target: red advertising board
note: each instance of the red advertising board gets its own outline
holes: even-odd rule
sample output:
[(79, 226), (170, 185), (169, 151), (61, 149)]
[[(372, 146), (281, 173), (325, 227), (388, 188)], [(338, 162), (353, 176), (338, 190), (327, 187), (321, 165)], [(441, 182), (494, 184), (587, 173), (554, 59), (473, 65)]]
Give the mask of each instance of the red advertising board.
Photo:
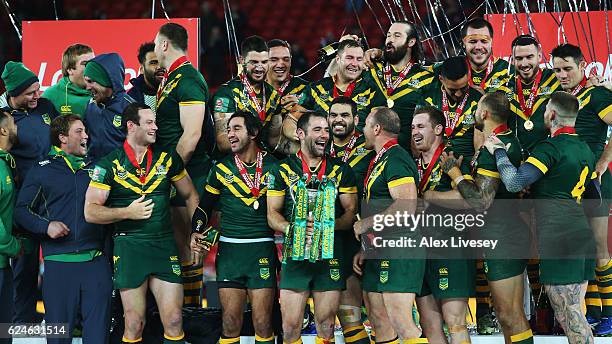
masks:
[(576, 12), (558, 13), (554, 12), (542, 13), (533, 13), (528, 16), (524, 14), (496, 14), (488, 15), (484, 18), (490, 21), (494, 28), (493, 49), (494, 55), (508, 59), (511, 54), (511, 42), (519, 34), (530, 34), (528, 18), (530, 21), (536, 37), (542, 46), (545, 62), (551, 62), (550, 52), (553, 48), (562, 43), (566, 42), (579, 46), (588, 64), (586, 72), (589, 76), (592, 68), (596, 68), (596, 74), (605, 76), (608, 80), (612, 80), (612, 37), (607, 37), (607, 33), (612, 36), (612, 11), (608, 11), (608, 21), (604, 11), (591, 11), (587, 12)]
[[(148, 41), (153, 41), (160, 26), (170, 21), (165, 19), (126, 19), (122, 20), (78, 20), (56, 21), (26, 21), (22, 22), (23, 30), (23, 63), (39, 76), (42, 91), (57, 82), (61, 77), (61, 58), (64, 50), (71, 44), (80, 43), (91, 46), (96, 54), (115, 52), (122, 56), (125, 64), (126, 74), (125, 88), (129, 88), (129, 79), (137, 76), (139, 65), (137, 58), (138, 49), (141, 44)], [(199, 22), (197, 18), (188, 19), (173, 19), (169, 20), (185, 27), (188, 33), (188, 56), (196, 68), (198, 67), (199, 35)]]

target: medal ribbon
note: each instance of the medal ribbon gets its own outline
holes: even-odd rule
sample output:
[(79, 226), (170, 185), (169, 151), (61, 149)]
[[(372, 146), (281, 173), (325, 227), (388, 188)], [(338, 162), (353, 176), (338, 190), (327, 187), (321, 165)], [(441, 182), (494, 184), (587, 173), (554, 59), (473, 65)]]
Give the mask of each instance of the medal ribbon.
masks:
[(293, 76), (289, 74), (287, 79), (277, 90), (278, 95), (279, 93), (279, 98), (282, 98), (286, 89), (288, 86)]
[(587, 82), (586, 78), (582, 78), (584, 79), (580, 82), (580, 84), (570, 93), (575, 96), (585, 87)]
[(392, 68), (390, 64), (386, 64), (384, 68), (385, 83), (387, 96), (390, 96), (399, 85), (406, 77), (414, 64), (409, 62), (407, 66), (402, 70), (394, 83), (392, 83), (392, 75), (391, 70)]
[[(486, 72), (480, 84), (480, 88), (484, 90), (485, 88), (486, 80), (489, 75), (493, 69), (494, 65), (492, 56), (491, 58), (490, 56), (486, 70)], [(473, 80), (472, 77), (472, 68), (470, 64), (466, 57), (466, 61), (468, 64), (468, 81), (470, 86), (474, 86)]]
[(157, 95), (157, 99), (159, 99), (161, 95), (163, 89), (171, 73), (184, 63), (188, 62), (188, 60), (186, 56), (182, 56), (176, 60), (169, 68), (164, 74), (162, 80), (159, 85)]
[(364, 189), (367, 189), (367, 186), (370, 175), (372, 172), (374, 166), (378, 161), (385, 153), (387, 150), (398, 144), (398, 140), (396, 139), (391, 139), (385, 143), (383, 147), (376, 155), (371, 161), (368, 167), (364, 182)]
[(576, 132), (575, 128), (573, 127), (561, 127), (561, 128), (557, 130), (553, 133), (551, 137), (554, 137), (560, 134), (575, 134)]
[(144, 185), (146, 178), (150, 171), (152, 163), (152, 150), (151, 145), (147, 146), (147, 150), (146, 154), (147, 156), (146, 169), (146, 173), (142, 174), (142, 169), (135, 155), (134, 151), (125, 139), (123, 146), (127, 156), (132, 165), (137, 168), (140, 183)]
[(530, 95), (526, 104), (523, 91), (522, 83), (518, 77), (516, 81), (517, 85), (518, 101), (519, 99), (520, 106), (527, 119), (531, 118), (532, 113), (532, 109), (536, 98), (538, 93), (540, 83), (542, 76), (542, 71), (543, 70), (539, 69), (530, 91)]
[[(350, 98), (356, 85), (356, 80), (349, 84), (343, 94), (343, 96)], [(337, 86), (336, 88), (336, 83), (335, 79), (333, 79), (334, 83), (333, 88), (333, 97), (334, 99), (338, 97), (339, 97), (339, 92)]]
[(234, 160), (236, 165), (243, 180), (247, 186), (251, 191), (252, 195), (256, 198), (259, 196), (260, 188), (260, 183), (262, 174), (263, 156), (262, 152), (259, 149), (257, 153), (256, 164), (256, 170), (253, 181), (251, 179), (246, 168), (242, 162), (239, 158), (237, 154), (234, 155)]
[(424, 192), (424, 188), (427, 184), (437, 160), (438, 160), (445, 147), (444, 143), (442, 142), (435, 151), (433, 156), (426, 170), (423, 173), (423, 163), (421, 158), (418, 165), (419, 173), (422, 174), (419, 184), (419, 189), (422, 194)]
[(254, 105), (259, 117), (262, 122), (265, 121), (266, 115), (265, 106), (266, 102), (265, 89), (265, 85), (262, 84), (262, 99), (261, 106), (258, 100), (256, 93), (253, 87), (248, 80), (246, 73), (242, 72), (240, 76), (241, 81), (247, 92), (249, 98)]
[(446, 120), (446, 125), (445, 132), (446, 136), (450, 138), (450, 137), (456, 128), (463, 112), (469, 96), (469, 90), (465, 95), (460, 104), (455, 111), (455, 117), (453, 118), (451, 124), (449, 105), (448, 99), (445, 90), (442, 90), (442, 110)]
[[(309, 166), (304, 157), (301, 150), (300, 149), (297, 154), (300, 159), (302, 163), (302, 167), (303, 173), (307, 175), (307, 178), (306, 183), (310, 182), (311, 178), (311, 175)], [(322, 181), (323, 176), (325, 172), (326, 166), (326, 161), (325, 157), (323, 157), (319, 170), (317, 174), (317, 180)]]
[(492, 134), (495, 135), (496, 135), (509, 129), (508, 125), (506, 124), (502, 124), (497, 127), (493, 129)]
[[(355, 132), (346, 146), (343, 157), (342, 158), (342, 162), (346, 162), (347, 161), (354, 146), (357, 140), (361, 135), (356, 131)], [(333, 141), (332, 141), (330, 149), (330, 156), (332, 157), (336, 157)]]

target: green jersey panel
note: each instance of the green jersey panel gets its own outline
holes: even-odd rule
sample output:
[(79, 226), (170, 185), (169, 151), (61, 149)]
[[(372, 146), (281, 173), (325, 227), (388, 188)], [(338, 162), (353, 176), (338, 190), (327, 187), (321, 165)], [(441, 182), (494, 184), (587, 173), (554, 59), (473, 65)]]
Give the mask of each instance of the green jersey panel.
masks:
[[(145, 154), (139, 168), (135, 167), (130, 161), (124, 149), (120, 148), (112, 152), (100, 160), (92, 172), (90, 186), (100, 189), (109, 191), (105, 206), (113, 208), (121, 208), (129, 206), (136, 199), (144, 195), (145, 201), (151, 199), (154, 205), (151, 217), (145, 220), (124, 220), (114, 223), (115, 236), (124, 236), (135, 239), (148, 240), (155, 240), (172, 238), (173, 233), (170, 215), (170, 196), (171, 182), (178, 181), (187, 175), (181, 157), (174, 151), (169, 151), (153, 148), (150, 170), (146, 173), (147, 158)], [(137, 176), (146, 175), (144, 183)]]
[[(279, 162), (279, 167), (274, 169), (272, 182), (268, 189), (268, 195), (275, 196), (284, 196), (284, 202), (285, 218), (291, 220), (293, 217), (293, 210), (294, 204), (292, 194), (294, 194), (297, 187), (297, 181), (303, 175), (301, 159), (295, 153)], [(326, 165), (324, 174), (329, 178), (335, 178), (338, 194), (349, 193), (357, 194), (355, 175), (349, 165), (338, 159), (326, 157)], [(311, 173), (311, 188), (318, 188), (319, 181), (316, 178), (317, 171)], [(337, 197), (335, 206), (337, 218), (343, 214), (342, 205)]]
[[(346, 161), (352, 169), (356, 178), (356, 184), (358, 191), (358, 197), (361, 198), (363, 194), (363, 185), (365, 177), (370, 162), (374, 157), (376, 153), (372, 150), (365, 149), (365, 135), (360, 134), (353, 147), (348, 154), (348, 158), (344, 158), (347, 154), (346, 150), (348, 143), (342, 146), (337, 145), (333, 143), (333, 140), (330, 140), (331, 144), (326, 147), (326, 154), (334, 158), (338, 158)], [(334, 154), (331, 154), (331, 145), (333, 145)]]
[[(475, 115), (478, 103), (482, 95), (480, 92), (473, 88), (469, 88), (469, 95), (460, 117), (453, 133), (450, 137), (445, 136), (449, 143), (450, 147), (457, 157), (461, 155), (468, 161), (471, 159), (474, 153), (474, 133)], [(422, 105), (430, 105), (442, 110), (442, 92), (441, 87), (431, 88), (425, 95)], [(449, 100), (449, 108), (450, 122), (452, 123), (457, 115), (456, 111), (459, 106), (461, 101), (451, 105)]]
[(378, 162), (373, 166), (372, 171), (368, 180), (364, 194), (364, 199), (368, 200), (375, 199), (392, 199), (389, 189), (401, 185), (418, 183), (418, 175), (417, 168), (410, 154), (402, 147), (397, 145), (390, 148)]
[[(392, 100), (393, 104), (392, 109), (399, 114), (401, 130), (398, 139), (399, 144), (410, 153), (411, 131), (412, 120), (415, 108), (423, 100), (423, 89), (429, 86), (434, 80), (434, 76), (432, 72), (419, 65), (413, 65), (408, 74), (404, 79), (394, 90), (391, 95), (387, 95), (386, 82), (384, 71), (384, 65), (376, 62), (375, 67), (364, 73), (364, 79), (368, 80), (371, 84), (375, 85), (379, 93), (387, 98)], [(391, 84), (395, 83), (401, 73), (391, 66)]]
[[(422, 176), (428, 168), (431, 163), (435, 164), (434, 165), (429, 176), (426, 181), (422, 181), (418, 184), (423, 186), (420, 192), (424, 192), (429, 190), (442, 192), (449, 191), (453, 189), (454, 184), (448, 175), (443, 172), (440, 167), (441, 158), (440, 157), (435, 161), (426, 164), (421, 155), (417, 160), (420, 178), (422, 178)], [(465, 179), (473, 180), (469, 170), (469, 164), (461, 164), (461, 171)], [(451, 150), (447, 147), (443, 150), (448, 153)]]
[[(209, 192), (221, 196), (217, 207), (221, 212), (221, 234), (226, 237), (237, 238), (257, 238), (272, 237), (273, 233), (267, 224), (266, 193), (272, 179), (271, 172), (277, 165), (277, 159), (272, 155), (266, 152), (263, 159), (262, 172), (260, 183), (259, 197), (257, 198), (252, 195), (251, 191), (243, 179), (235, 163), (233, 154), (227, 156), (217, 163), (210, 171), (205, 189)], [(256, 162), (249, 166), (245, 165), (248, 175), (253, 181), (256, 168)], [(258, 209), (254, 209), (254, 203), (257, 199)]]
[(531, 186), (531, 191), (535, 199), (555, 199), (580, 201), (586, 185), (592, 178), (596, 159), (587, 144), (581, 141), (577, 134), (561, 134), (554, 137), (549, 138), (537, 145), (526, 162), (535, 166), (545, 175)]
[[(522, 147), (528, 152), (532, 150), (536, 144), (546, 139), (549, 135), (549, 131), (544, 125), (544, 115), (549, 98), (551, 94), (559, 89), (560, 84), (552, 70), (548, 69), (543, 69), (539, 87), (532, 108), (532, 115), (528, 118), (525, 114), (519, 103), (517, 83), (519, 77), (513, 76), (508, 83), (508, 88), (509, 92), (507, 95), (510, 102), (510, 109), (512, 113), (508, 121), (508, 125), (516, 134)], [(524, 84), (523, 82), (522, 87), (524, 101), (527, 102), (530, 96), (532, 84)], [(534, 127), (530, 130), (526, 129), (525, 123), (527, 120), (531, 121)]]
[[(233, 113), (239, 110), (247, 111), (257, 118), (260, 118), (255, 105), (249, 96), (247, 91), (239, 77), (237, 77), (219, 87), (213, 99), (214, 112), (225, 113)], [(275, 88), (264, 81), (262, 91), (256, 95), (260, 105), (265, 98), (265, 107), (266, 115), (262, 123), (264, 125), (269, 122), (276, 111), (280, 103), (280, 98)]]
[(596, 159), (599, 159), (605, 147), (607, 138), (608, 126), (603, 119), (606, 114), (612, 111), (612, 92), (606, 88), (601, 86), (584, 88), (577, 95), (580, 104), (580, 108), (575, 125), (576, 131), (580, 138), (588, 144), (594, 154)]
[[(180, 107), (198, 104), (207, 105), (209, 94), (207, 83), (201, 73), (192, 66), (190, 62), (185, 62), (173, 71), (170, 74), (157, 100), (157, 108), (156, 117), (157, 125), (159, 129), (157, 133), (156, 145), (165, 150), (171, 151), (175, 149), (184, 131), (180, 121)], [(205, 138), (202, 135), (191, 160), (206, 160), (208, 159), (204, 142)]]
[[(497, 166), (495, 156), (493, 155), (483, 146), (475, 155), (471, 163), (472, 172), (472, 176), (480, 175), (499, 179), (500, 175)], [(519, 167), (523, 159), (522, 156), (521, 146), (513, 131), (509, 129), (496, 135), (504, 144), (507, 148), (507, 154), (510, 161), (515, 167)], [(500, 183), (494, 199), (513, 199), (517, 198), (517, 195), (508, 191), (503, 183)]]
[[(355, 87), (349, 97), (357, 104), (357, 114), (359, 117), (359, 121), (357, 125), (357, 130), (362, 131), (365, 124), (365, 120), (373, 107), (386, 105), (386, 101), (383, 95), (378, 92), (376, 88), (363, 78), (356, 79)], [(305, 104), (307, 108), (326, 114), (329, 114), (329, 108), (334, 98), (334, 91), (335, 85), (333, 77), (326, 77), (310, 85), (310, 91), (309, 98)], [(344, 92), (338, 90), (338, 94), (342, 95)]]

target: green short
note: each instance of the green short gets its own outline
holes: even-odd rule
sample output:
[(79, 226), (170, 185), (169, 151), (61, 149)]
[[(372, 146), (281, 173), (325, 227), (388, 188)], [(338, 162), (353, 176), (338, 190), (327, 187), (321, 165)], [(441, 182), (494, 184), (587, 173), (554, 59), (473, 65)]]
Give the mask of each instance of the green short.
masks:
[(422, 288), (426, 265), (426, 260), (396, 259), (392, 260), (370, 259), (365, 260), (362, 282), (363, 290), (369, 292), (376, 292), (380, 293), (385, 292), (412, 293), (420, 293)]
[[(198, 163), (194, 163), (190, 162), (186, 168), (188, 174), (192, 180), (192, 182), (200, 197), (203, 195), (208, 173), (210, 169), (210, 161), (206, 159), (206, 161)], [(176, 190), (173, 186), (171, 189), (171, 196), (170, 203), (172, 207), (186, 207), (185, 201), (176, 191)]]
[(353, 267), (353, 258), (359, 251), (361, 247), (359, 242), (355, 239), (353, 231), (336, 231), (334, 236), (338, 236), (343, 243), (341, 252), (340, 252), (342, 264), (342, 271), (345, 275), (344, 276), (345, 279), (349, 277), (354, 274)]
[(540, 280), (542, 284), (549, 285), (575, 284), (595, 279), (595, 263), (594, 259), (577, 259), (540, 259)]
[(471, 259), (428, 259), (426, 265), (424, 282), (421, 292), (418, 296), (425, 296), (432, 294), (437, 299), (460, 298), (466, 298), (475, 296), (476, 266), (475, 260)]
[(600, 189), (602, 202), (600, 206), (594, 209), (589, 215), (595, 217), (608, 217), (610, 210), (610, 204), (612, 200), (612, 175), (609, 169), (606, 169), (605, 173), (602, 176)]
[(296, 261), (289, 259), (281, 265), (280, 282), (280, 288), (301, 291), (321, 291), (342, 290), (346, 289), (346, 273), (342, 271), (345, 265), (342, 257), (332, 259), (319, 261), (312, 263), (305, 261)]
[(243, 243), (237, 243), (219, 242), (216, 260), (216, 279), (219, 288), (259, 289), (264, 288), (275, 288), (277, 280), (276, 272), (277, 262), (277, 254), (276, 247), (273, 241), (267, 242)]
[(486, 259), (484, 262), (484, 270), (488, 281), (497, 281), (523, 274), (527, 265), (528, 261), (527, 259)]
[(113, 281), (115, 289), (131, 289), (139, 287), (150, 276), (154, 277), (167, 282), (181, 284), (181, 266), (176, 245), (173, 237), (171, 236), (162, 240), (149, 240), (135, 239), (124, 236), (119, 236), (114, 238), (114, 249), (113, 254), (114, 270)]

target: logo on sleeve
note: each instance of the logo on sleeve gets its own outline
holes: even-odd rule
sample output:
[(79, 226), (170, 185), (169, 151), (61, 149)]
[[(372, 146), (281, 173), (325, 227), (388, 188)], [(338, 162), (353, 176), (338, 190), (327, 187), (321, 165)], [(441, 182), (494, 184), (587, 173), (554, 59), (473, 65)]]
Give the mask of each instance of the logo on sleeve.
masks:
[(106, 170), (103, 168), (99, 166), (94, 166), (96, 167), (92, 170), (90, 170), (90, 177), (93, 181), (97, 182), (101, 182), (103, 181), (106, 174)]
[(45, 124), (49, 125), (51, 124), (51, 120), (48, 114), (43, 114), (42, 117)]
[(221, 98), (217, 98), (215, 103), (214, 110), (216, 112), (226, 113), (229, 112), (229, 100), (228, 98), (220, 97)]

